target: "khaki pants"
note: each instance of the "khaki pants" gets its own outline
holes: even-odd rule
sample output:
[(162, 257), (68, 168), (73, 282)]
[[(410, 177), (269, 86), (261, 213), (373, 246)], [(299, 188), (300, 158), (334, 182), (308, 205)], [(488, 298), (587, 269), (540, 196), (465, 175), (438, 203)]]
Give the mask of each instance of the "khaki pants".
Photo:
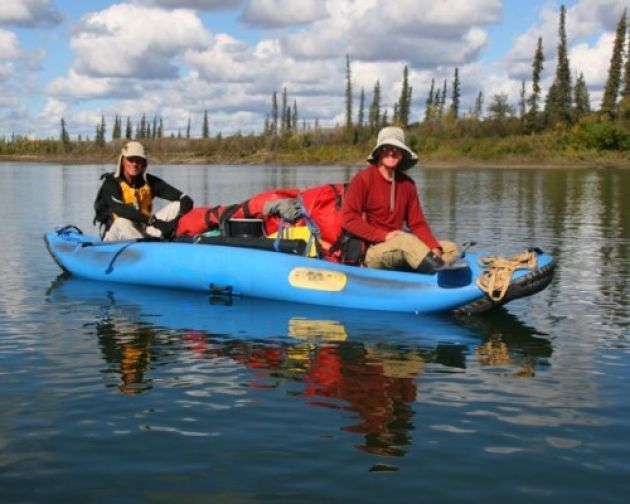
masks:
[[(384, 242), (371, 245), (367, 250), (364, 262), (366, 266), (371, 268), (400, 270), (405, 271), (417, 269), (420, 264), (430, 251), (429, 247), (414, 235), (410, 233), (404, 233)], [(456, 244), (450, 241), (440, 239), (439, 243), (443, 250), (442, 258), (447, 265), (456, 261), (460, 254), (460, 250)]]
[[(137, 223), (125, 218), (119, 217), (114, 220), (112, 225), (104, 237), (104, 241), (113, 241), (133, 239), (138, 239), (148, 237), (161, 237), (162, 233), (155, 227)], [(160, 220), (167, 221), (171, 221), (179, 216), (180, 202), (176, 201), (170, 203), (155, 213), (155, 217)]]

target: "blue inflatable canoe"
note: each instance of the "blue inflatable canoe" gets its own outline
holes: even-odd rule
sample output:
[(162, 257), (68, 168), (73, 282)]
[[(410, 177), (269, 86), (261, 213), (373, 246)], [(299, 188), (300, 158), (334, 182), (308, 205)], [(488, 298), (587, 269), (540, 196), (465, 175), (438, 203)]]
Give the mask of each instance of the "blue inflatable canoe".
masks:
[(102, 242), (98, 237), (86, 235), (72, 225), (46, 233), (44, 238), (51, 256), (63, 270), (74, 276), (93, 280), (204, 291), (219, 295), (238, 296), (347, 308), (414, 313), (431, 313), (455, 310), (461, 313), (480, 313), (517, 298), (533, 294), (545, 288), (552, 279), (556, 261), (550, 256), (537, 251), (537, 267), (533, 270), (516, 270), (507, 293), (500, 301), (494, 301), (474, 283), (484, 268), (478, 264), (479, 254), (466, 252), (455, 269), (446, 270), (433, 275), (354, 267), (301, 256), (302, 247), (280, 246), (272, 239), (257, 238), (241, 243), (236, 239), (218, 239), (207, 243), (145, 240)]

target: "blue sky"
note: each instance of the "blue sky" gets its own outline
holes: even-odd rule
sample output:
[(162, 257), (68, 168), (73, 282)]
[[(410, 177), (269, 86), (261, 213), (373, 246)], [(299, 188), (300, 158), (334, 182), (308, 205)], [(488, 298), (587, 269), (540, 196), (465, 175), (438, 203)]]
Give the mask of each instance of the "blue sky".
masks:
[(480, 90), (486, 97), (506, 92), (515, 103), (522, 80), (529, 80), (535, 41), (542, 36), (547, 60), (543, 84), (548, 86), (555, 66), (559, 6), (566, 5), (572, 71), (584, 73), (593, 105), (598, 106), (608, 66), (616, 23), (628, 0), (396, 0), (87, 0), (3, 0), (0, 24), (0, 135), (7, 137), (13, 133), (36, 137), (58, 137), (60, 117), (64, 117), (71, 135), (92, 136), (102, 114), (111, 125), (115, 115), (129, 116), (136, 122), (143, 114), (162, 117), (168, 134), (184, 130), (189, 118), (198, 135), (204, 110), (208, 110), (212, 133), (259, 132), (269, 111), (272, 93), (286, 88), (291, 103), (296, 100), (301, 121), (331, 126), (343, 120), (345, 54), (351, 57), (353, 81), (357, 97), (362, 86), (369, 100), (376, 80), (380, 82), (384, 106), (391, 107), (399, 95), (403, 67), (407, 65), (413, 90), (411, 119), (420, 117), (431, 80), (450, 82), (457, 66), (463, 86), (462, 107), (469, 108)]

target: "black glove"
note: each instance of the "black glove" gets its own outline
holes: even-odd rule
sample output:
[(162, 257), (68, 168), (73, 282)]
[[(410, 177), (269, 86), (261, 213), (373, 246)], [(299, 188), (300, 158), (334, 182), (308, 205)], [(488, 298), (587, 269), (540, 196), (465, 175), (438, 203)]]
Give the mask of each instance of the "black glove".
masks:
[(171, 221), (166, 221), (158, 219), (154, 216), (152, 216), (149, 221), (149, 225), (159, 230), (164, 238), (167, 238), (174, 234), (177, 224), (177, 220)]
[(287, 199), (279, 199), (266, 202), (263, 207), (263, 213), (265, 216), (276, 215), (289, 222), (295, 222), (303, 215), (297, 199), (285, 198)]
[(179, 214), (182, 215), (186, 213), (192, 209), (194, 204), (192, 199), (188, 196), (187, 195), (183, 195), (180, 199), (180, 209)]
[(416, 269), (417, 272), (422, 273), (431, 274), (436, 272), (443, 268), (445, 264), (441, 257), (437, 256), (432, 252), (429, 252)]

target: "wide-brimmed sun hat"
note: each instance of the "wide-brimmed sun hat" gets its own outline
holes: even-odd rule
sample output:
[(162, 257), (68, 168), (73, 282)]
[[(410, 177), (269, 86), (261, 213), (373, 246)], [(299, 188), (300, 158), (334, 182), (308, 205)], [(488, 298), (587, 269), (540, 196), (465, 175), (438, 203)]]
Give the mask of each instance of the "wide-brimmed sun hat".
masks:
[(145, 150), (144, 146), (139, 142), (135, 141), (131, 141), (126, 144), (122, 149), (119, 157), (117, 166), (115, 174), (115, 177), (119, 177), (122, 173), (122, 164), (123, 158), (128, 157), (133, 157), (140, 158), (144, 159), (146, 165), (148, 161), (148, 157)]
[(418, 155), (408, 147), (405, 142), (405, 133), (400, 127), (392, 126), (388, 126), (380, 129), (377, 139), (377, 144), (368, 157), (367, 161), (374, 164), (378, 162), (379, 153), (380, 149), (386, 146), (392, 146), (401, 149), (403, 153), (403, 159), (401, 162), (400, 169), (407, 170), (416, 164), (418, 160)]

